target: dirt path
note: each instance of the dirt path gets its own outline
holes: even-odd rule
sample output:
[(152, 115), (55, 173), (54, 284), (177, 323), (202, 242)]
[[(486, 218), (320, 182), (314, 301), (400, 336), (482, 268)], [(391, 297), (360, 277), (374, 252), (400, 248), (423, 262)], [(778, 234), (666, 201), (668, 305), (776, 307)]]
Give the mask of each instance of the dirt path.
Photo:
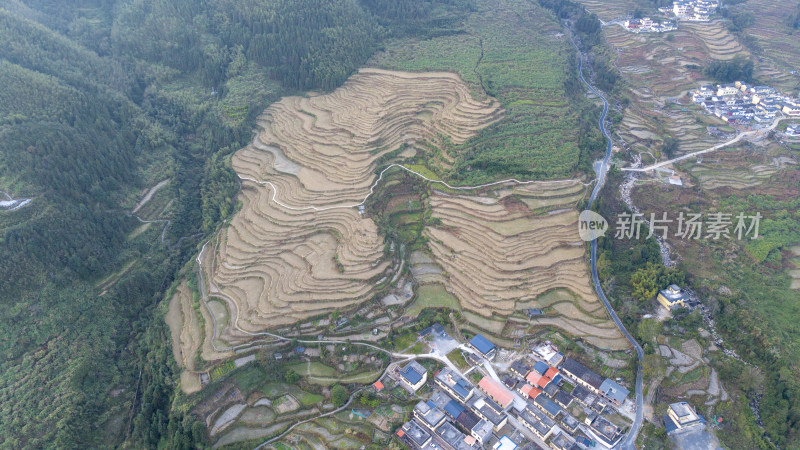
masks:
[(146, 194), (137, 204), (132, 211), (134, 214), (142, 207), (149, 202), (155, 193), (164, 186), (170, 181), (170, 179), (166, 179), (153, 186)]
[[(552, 183), (552, 180), (535, 180), (521, 181), (513, 178), (472, 186), (452, 186), (445, 181), (432, 179), (420, 173), (406, 167), (401, 164), (394, 163), (388, 166), (380, 172), (379, 176), (371, 186), (369, 192), (361, 202), (356, 204), (335, 205), (326, 207), (319, 207), (311, 205), (299, 208), (284, 204), (277, 199), (278, 195), (277, 187), (272, 183), (268, 181), (262, 181), (240, 175), (241, 180), (269, 186), (273, 192), (271, 199), (274, 203), (284, 208), (294, 211), (323, 211), (346, 208), (354, 208), (365, 205), (370, 196), (374, 194), (375, 189), (386, 172), (391, 169), (397, 167), (419, 177), (428, 182), (442, 185), (452, 190), (470, 191), (488, 187), (509, 184), (527, 185), (528, 184)], [(594, 181), (586, 183), (576, 180), (561, 180), (564, 181), (571, 181), (579, 183), (585, 186), (592, 185)]]
[(622, 168), (623, 171), (636, 172), (647, 172), (680, 161), (692, 158), (703, 154), (712, 152), (738, 142), (744, 138), (754, 135), (765, 135), (776, 128), (782, 120), (791, 119), (791, 118), (777, 118), (769, 128), (762, 130), (755, 130), (738, 134), (735, 138), (727, 142), (721, 143), (707, 149), (690, 153), (668, 160), (645, 167), (641, 168), (632, 167)]

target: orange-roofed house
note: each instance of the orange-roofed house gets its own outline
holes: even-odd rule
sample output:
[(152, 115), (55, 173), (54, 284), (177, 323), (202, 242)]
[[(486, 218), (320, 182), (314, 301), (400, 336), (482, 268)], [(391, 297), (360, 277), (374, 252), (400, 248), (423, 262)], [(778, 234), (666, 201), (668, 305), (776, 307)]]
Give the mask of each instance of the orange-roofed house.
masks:
[(525, 384), (521, 389), (520, 387), (520, 392), (523, 397), (528, 398), (535, 399), (541, 392), (542, 391), (534, 387), (529, 384)]
[(550, 367), (546, 372), (544, 375), (552, 380), (559, 372), (559, 370), (553, 367)]
[(385, 388), (384, 384), (380, 381), (375, 381), (377, 382), (373, 383), (373, 387), (375, 387), (376, 391), (380, 392), (381, 391)]
[(479, 388), (485, 392), (489, 397), (505, 408), (510, 405), (514, 398), (514, 395), (507, 389), (486, 375), (479, 383)]
[(530, 385), (536, 386), (539, 380), (539, 379), (543, 376), (538, 373), (534, 371), (532, 371), (527, 375), (526, 380)]
[(402, 437), (406, 434), (405, 433), (402, 429), (398, 429), (396, 433), (398, 437)]
[(541, 376), (537, 382), (536, 385), (541, 388), (542, 388), (546, 387), (549, 382), (550, 384), (551, 379), (545, 376)]

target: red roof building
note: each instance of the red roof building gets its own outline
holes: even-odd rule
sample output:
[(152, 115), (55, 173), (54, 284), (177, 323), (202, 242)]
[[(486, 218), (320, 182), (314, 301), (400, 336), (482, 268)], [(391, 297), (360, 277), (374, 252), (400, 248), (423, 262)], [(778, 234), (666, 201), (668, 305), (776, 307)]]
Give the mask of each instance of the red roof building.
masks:
[(479, 383), (479, 387), (491, 398), (504, 408), (508, 406), (513, 401), (514, 395), (504, 387), (486, 375)]
[(542, 388), (546, 387), (549, 382), (550, 384), (551, 379), (545, 376), (541, 376), (538, 380), (536, 384), (538, 387)]
[(553, 367), (551, 367), (546, 371), (545, 376), (551, 379), (552, 380), (559, 372), (559, 370)]
[(527, 375), (526, 379), (528, 383), (535, 386), (538, 382), (542, 375), (534, 371), (532, 371)]
[(381, 391), (385, 388), (384, 384), (380, 381), (375, 381), (377, 382), (373, 383), (373, 387), (375, 387), (376, 391), (380, 392)]
[(524, 396), (522, 397), (528, 398), (531, 390), (535, 388), (529, 384), (526, 384), (520, 388), (520, 393)]
[(523, 397), (527, 398), (534, 399), (542, 392), (540, 389), (534, 387), (529, 384), (525, 384), (520, 390), (521, 393)]

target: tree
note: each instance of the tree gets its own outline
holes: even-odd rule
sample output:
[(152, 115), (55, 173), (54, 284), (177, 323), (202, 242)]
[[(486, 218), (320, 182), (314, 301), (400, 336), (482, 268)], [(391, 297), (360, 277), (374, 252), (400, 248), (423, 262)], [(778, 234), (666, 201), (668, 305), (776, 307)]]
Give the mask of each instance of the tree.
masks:
[(679, 144), (677, 139), (673, 137), (668, 137), (664, 139), (662, 146), (662, 151), (667, 157), (672, 158), (679, 147)]
[(348, 393), (345, 387), (338, 384), (331, 389), (331, 400), (335, 407), (339, 407), (344, 406), (348, 399)]
[(297, 372), (292, 369), (288, 369), (285, 374), (284, 377), (286, 382), (292, 384), (296, 383), (300, 380), (300, 376)]

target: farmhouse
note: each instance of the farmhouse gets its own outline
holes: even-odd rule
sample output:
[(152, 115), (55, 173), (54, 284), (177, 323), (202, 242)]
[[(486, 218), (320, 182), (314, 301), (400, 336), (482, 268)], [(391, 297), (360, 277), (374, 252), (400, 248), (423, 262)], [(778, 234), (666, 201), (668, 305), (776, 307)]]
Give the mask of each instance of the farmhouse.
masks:
[(465, 403), (473, 394), (474, 388), (470, 383), (458, 375), (451, 368), (444, 368), (434, 376), (434, 380), (435, 384), (460, 402)]
[(523, 398), (530, 398), (535, 399), (542, 391), (538, 389), (529, 384), (524, 384), (519, 390)]
[(788, 101), (784, 103), (782, 111), (785, 114), (791, 116), (800, 116), (800, 103)]
[(498, 383), (486, 375), (479, 383), (479, 387), (492, 399), (494, 400), (504, 409), (510, 405), (514, 398), (514, 395), (503, 386)]
[(543, 360), (552, 366), (556, 366), (560, 364), (564, 359), (564, 355), (557, 350), (551, 343), (547, 342), (539, 345), (533, 351)]
[(571, 358), (567, 358), (564, 362), (561, 367), (562, 372), (576, 381), (580, 385), (592, 392), (596, 394), (600, 392), (599, 389), (602, 383), (602, 378), (594, 372), (579, 362)]
[(677, 429), (682, 429), (705, 423), (702, 417), (697, 414), (691, 406), (686, 402), (679, 402), (669, 405), (668, 415), (665, 419), (665, 424), (668, 431), (673, 431)]
[(552, 418), (556, 419), (560, 413), (564, 412), (556, 403), (549, 399), (545, 396), (538, 396), (534, 402), (548, 415)]
[(494, 450), (513, 450), (517, 448), (517, 444), (512, 441), (511, 439), (504, 435), (493, 447)]
[(420, 401), (415, 407), (413, 413), (415, 418), (423, 425), (427, 428), (432, 431), (445, 422), (445, 414), (430, 400), (426, 402)]
[(658, 302), (669, 310), (679, 307), (686, 307), (685, 301), (686, 299), (680, 287), (673, 284), (666, 289), (659, 291), (657, 298)]
[(438, 428), (435, 433), (439, 438), (451, 448), (457, 450), (468, 450), (474, 448), (475, 439), (470, 436), (466, 436), (453, 425), (448, 422), (446, 422)]
[(531, 369), (528, 365), (523, 362), (518, 360), (512, 363), (509, 369), (511, 373), (512, 373), (520, 377), (524, 378)]
[(398, 371), (399, 381), (414, 392), (420, 389), (424, 385), (427, 380), (427, 370), (416, 361), (412, 360), (403, 368)]
[(629, 393), (629, 390), (621, 386), (613, 380), (606, 378), (603, 382), (600, 387), (601, 394), (606, 398), (614, 405), (618, 407), (624, 402)]
[(610, 422), (599, 414), (590, 414), (585, 420), (592, 434), (608, 447), (614, 447), (621, 438), (621, 430), (615, 425)]
[(560, 450), (571, 450), (576, 443), (574, 439), (565, 433), (561, 432), (552, 440), (550, 444), (553, 449)]
[(403, 424), (401, 428), (397, 430), (397, 434), (398, 438), (411, 448), (418, 448), (420, 449), (426, 446), (431, 442), (432, 438), (430, 434), (422, 428), (419, 424), (412, 420)]
[(470, 346), (486, 359), (493, 359), (496, 353), (496, 346), (482, 335), (477, 333), (470, 341)]
[(470, 433), (481, 445), (485, 445), (489, 441), (492, 436), (493, 428), (492, 424), (485, 420), (480, 420), (475, 426), (471, 428)]
[(507, 418), (506, 414), (502, 413), (503, 409), (495, 402), (489, 398), (477, 395), (476, 395), (467, 403), (467, 407), (476, 415), (492, 424), (495, 431), (498, 431), (504, 427), (507, 422)]
[(552, 433), (556, 424), (553, 420), (537, 408), (533, 407), (528, 407), (520, 413), (518, 417), (522, 424), (524, 426), (529, 429), (541, 439), (546, 440)]

